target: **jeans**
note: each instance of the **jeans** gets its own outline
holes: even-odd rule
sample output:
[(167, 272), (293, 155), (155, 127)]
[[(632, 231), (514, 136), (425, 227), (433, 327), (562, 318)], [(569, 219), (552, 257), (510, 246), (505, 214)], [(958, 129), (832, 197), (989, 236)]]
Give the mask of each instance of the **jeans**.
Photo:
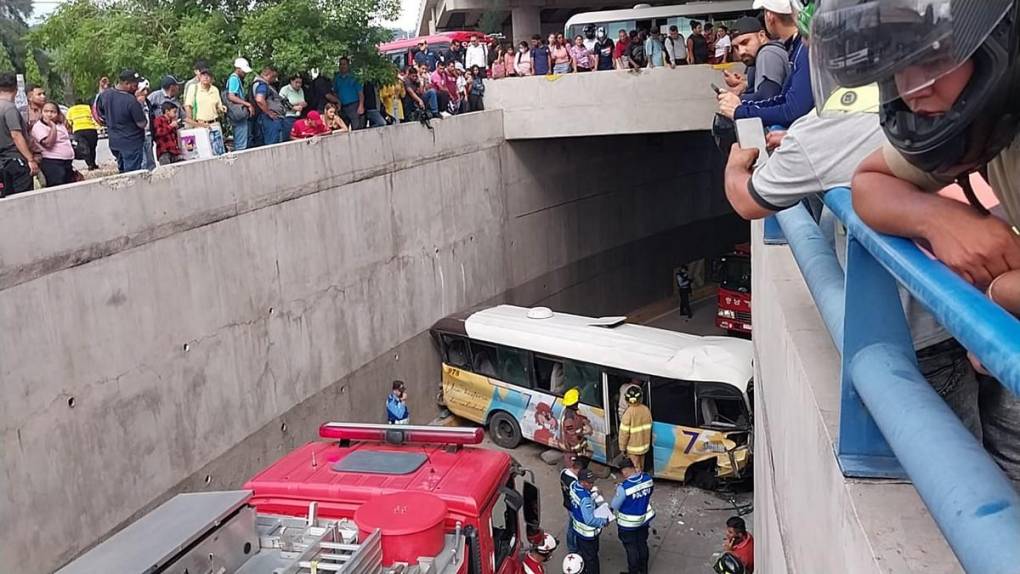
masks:
[(125, 173), (135, 171), (142, 169), (144, 158), (143, 147), (140, 146), (132, 150), (112, 150), (117, 160), (118, 169), (120, 173)]
[(40, 162), (40, 168), (46, 183), (46, 187), (55, 187), (73, 182), (73, 173), (72, 160), (46, 158), (42, 158)]
[(648, 567), (649, 551), (647, 542), (648, 538), (649, 526), (647, 525), (637, 529), (628, 529), (618, 528), (618, 536), (626, 552), (628, 568), (628, 574), (648, 574)]
[(589, 539), (578, 536), (576, 537), (577, 553), (580, 555), (584, 562), (583, 574), (599, 574), (600, 568), (598, 553), (599, 553), (599, 538)]
[(287, 116), (283, 118), (283, 119), (281, 141), (290, 141), (290, 134), (293, 126), (299, 118), (295, 116)]
[(979, 375), (979, 404), (984, 446), (991, 456), (1013, 482), (1015, 488), (1020, 489), (1020, 400), (993, 378)]
[(565, 542), (569, 553), (577, 553), (576, 535), (571, 523), (571, 516), (568, 510), (568, 516), (566, 524)]
[(437, 91), (430, 89), (425, 92), (424, 96), (424, 100), (426, 104), (428, 110), (430, 114), (436, 115), (439, 113), (439, 109)]
[(351, 130), (361, 129), (363, 125), (361, 120), (361, 116), (358, 112), (358, 102), (353, 102), (355, 103), (343, 104), (341, 108), (341, 114)]
[(366, 110), (365, 115), (369, 127), (383, 127), (387, 125), (385, 119), (379, 110)]
[(965, 350), (954, 338), (922, 349), (917, 352), (919, 370), (936, 392), (942, 397), (968, 430), (980, 441), (982, 437), (982, 416), (979, 412), (979, 387), (975, 372), (967, 358)]
[(147, 133), (145, 137), (145, 141), (143, 145), (143, 168), (149, 171), (155, 170), (156, 164), (153, 148), (153, 143), (151, 134)]
[(258, 119), (262, 132), (263, 141), (264, 145), (273, 145), (281, 142), (283, 122), (282, 118), (271, 119), (269, 115), (264, 113), (259, 115)]
[(248, 149), (249, 145), (250, 120), (246, 119), (238, 122), (232, 122), (234, 141), (234, 150), (237, 151)]

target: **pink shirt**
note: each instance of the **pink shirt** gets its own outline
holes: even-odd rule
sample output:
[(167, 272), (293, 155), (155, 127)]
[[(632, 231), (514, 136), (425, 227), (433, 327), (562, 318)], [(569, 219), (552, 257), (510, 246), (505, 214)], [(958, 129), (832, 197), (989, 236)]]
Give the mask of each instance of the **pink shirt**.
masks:
[(528, 76), (533, 75), (532, 60), (532, 56), (530, 50), (526, 52), (518, 52), (516, 57), (515, 68), (517, 75), (522, 76)]
[(570, 48), (570, 53), (571, 57), (576, 63), (579, 68), (584, 68), (586, 69), (591, 68), (591, 53), (583, 46), (579, 47), (575, 45)]
[(559, 64), (568, 63), (570, 60), (570, 53), (568, 49), (564, 46), (558, 46), (551, 49), (552, 58), (554, 64)]
[(56, 125), (57, 135), (54, 145), (47, 149), (41, 142), (50, 134), (51, 128), (45, 124), (40, 120), (35, 123), (31, 130), (31, 135), (39, 142), (42, 149), (41, 157), (48, 159), (74, 160), (74, 150), (70, 140), (69, 133), (64, 125)]

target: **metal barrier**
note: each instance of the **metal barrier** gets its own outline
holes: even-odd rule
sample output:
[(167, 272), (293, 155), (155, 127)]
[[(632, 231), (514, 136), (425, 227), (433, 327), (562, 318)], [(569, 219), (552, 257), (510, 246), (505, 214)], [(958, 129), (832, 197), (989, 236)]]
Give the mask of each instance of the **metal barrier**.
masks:
[(837, 456), (845, 476), (868, 478), (909, 478), (967, 572), (1020, 573), (1020, 496), (1002, 471), (921, 374), (897, 288), (900, 284), (921, 303), (1014, 394), (1020, 394), (1020, 322), (938, 262), (928, 257), (909, 240), (879, 234), (868, 228), (853, 211), (848, 188), (829, 191), (823, 201), (845, 225), (848, 231), (845, 277), (832, 244), (801, 204), (776, 216), (827, 327), (842, 356), (841, 407)]

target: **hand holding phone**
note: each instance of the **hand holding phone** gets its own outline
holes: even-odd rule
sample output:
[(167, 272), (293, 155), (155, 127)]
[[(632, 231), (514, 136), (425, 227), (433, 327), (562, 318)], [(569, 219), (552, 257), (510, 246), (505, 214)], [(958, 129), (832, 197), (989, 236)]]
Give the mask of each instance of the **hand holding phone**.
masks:
[(709, 84), (714, 91), (717, 95), (722, 94), (722, 90), (714, 83)]

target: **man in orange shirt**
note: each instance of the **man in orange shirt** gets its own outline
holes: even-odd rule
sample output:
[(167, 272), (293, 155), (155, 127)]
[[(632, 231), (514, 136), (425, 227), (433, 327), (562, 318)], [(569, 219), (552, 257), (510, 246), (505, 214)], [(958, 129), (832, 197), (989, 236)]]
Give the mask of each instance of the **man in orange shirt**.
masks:
[(727, 520), (726, 537), (724, 546), (724, 550), (730, 553), (742, 563), (745, 568), (746, 574), (753, 574), (754, 568), (754, 543), (753, 536), (747, 532), (745, 523), (743, 519), (739, 517), (732, 517)]

